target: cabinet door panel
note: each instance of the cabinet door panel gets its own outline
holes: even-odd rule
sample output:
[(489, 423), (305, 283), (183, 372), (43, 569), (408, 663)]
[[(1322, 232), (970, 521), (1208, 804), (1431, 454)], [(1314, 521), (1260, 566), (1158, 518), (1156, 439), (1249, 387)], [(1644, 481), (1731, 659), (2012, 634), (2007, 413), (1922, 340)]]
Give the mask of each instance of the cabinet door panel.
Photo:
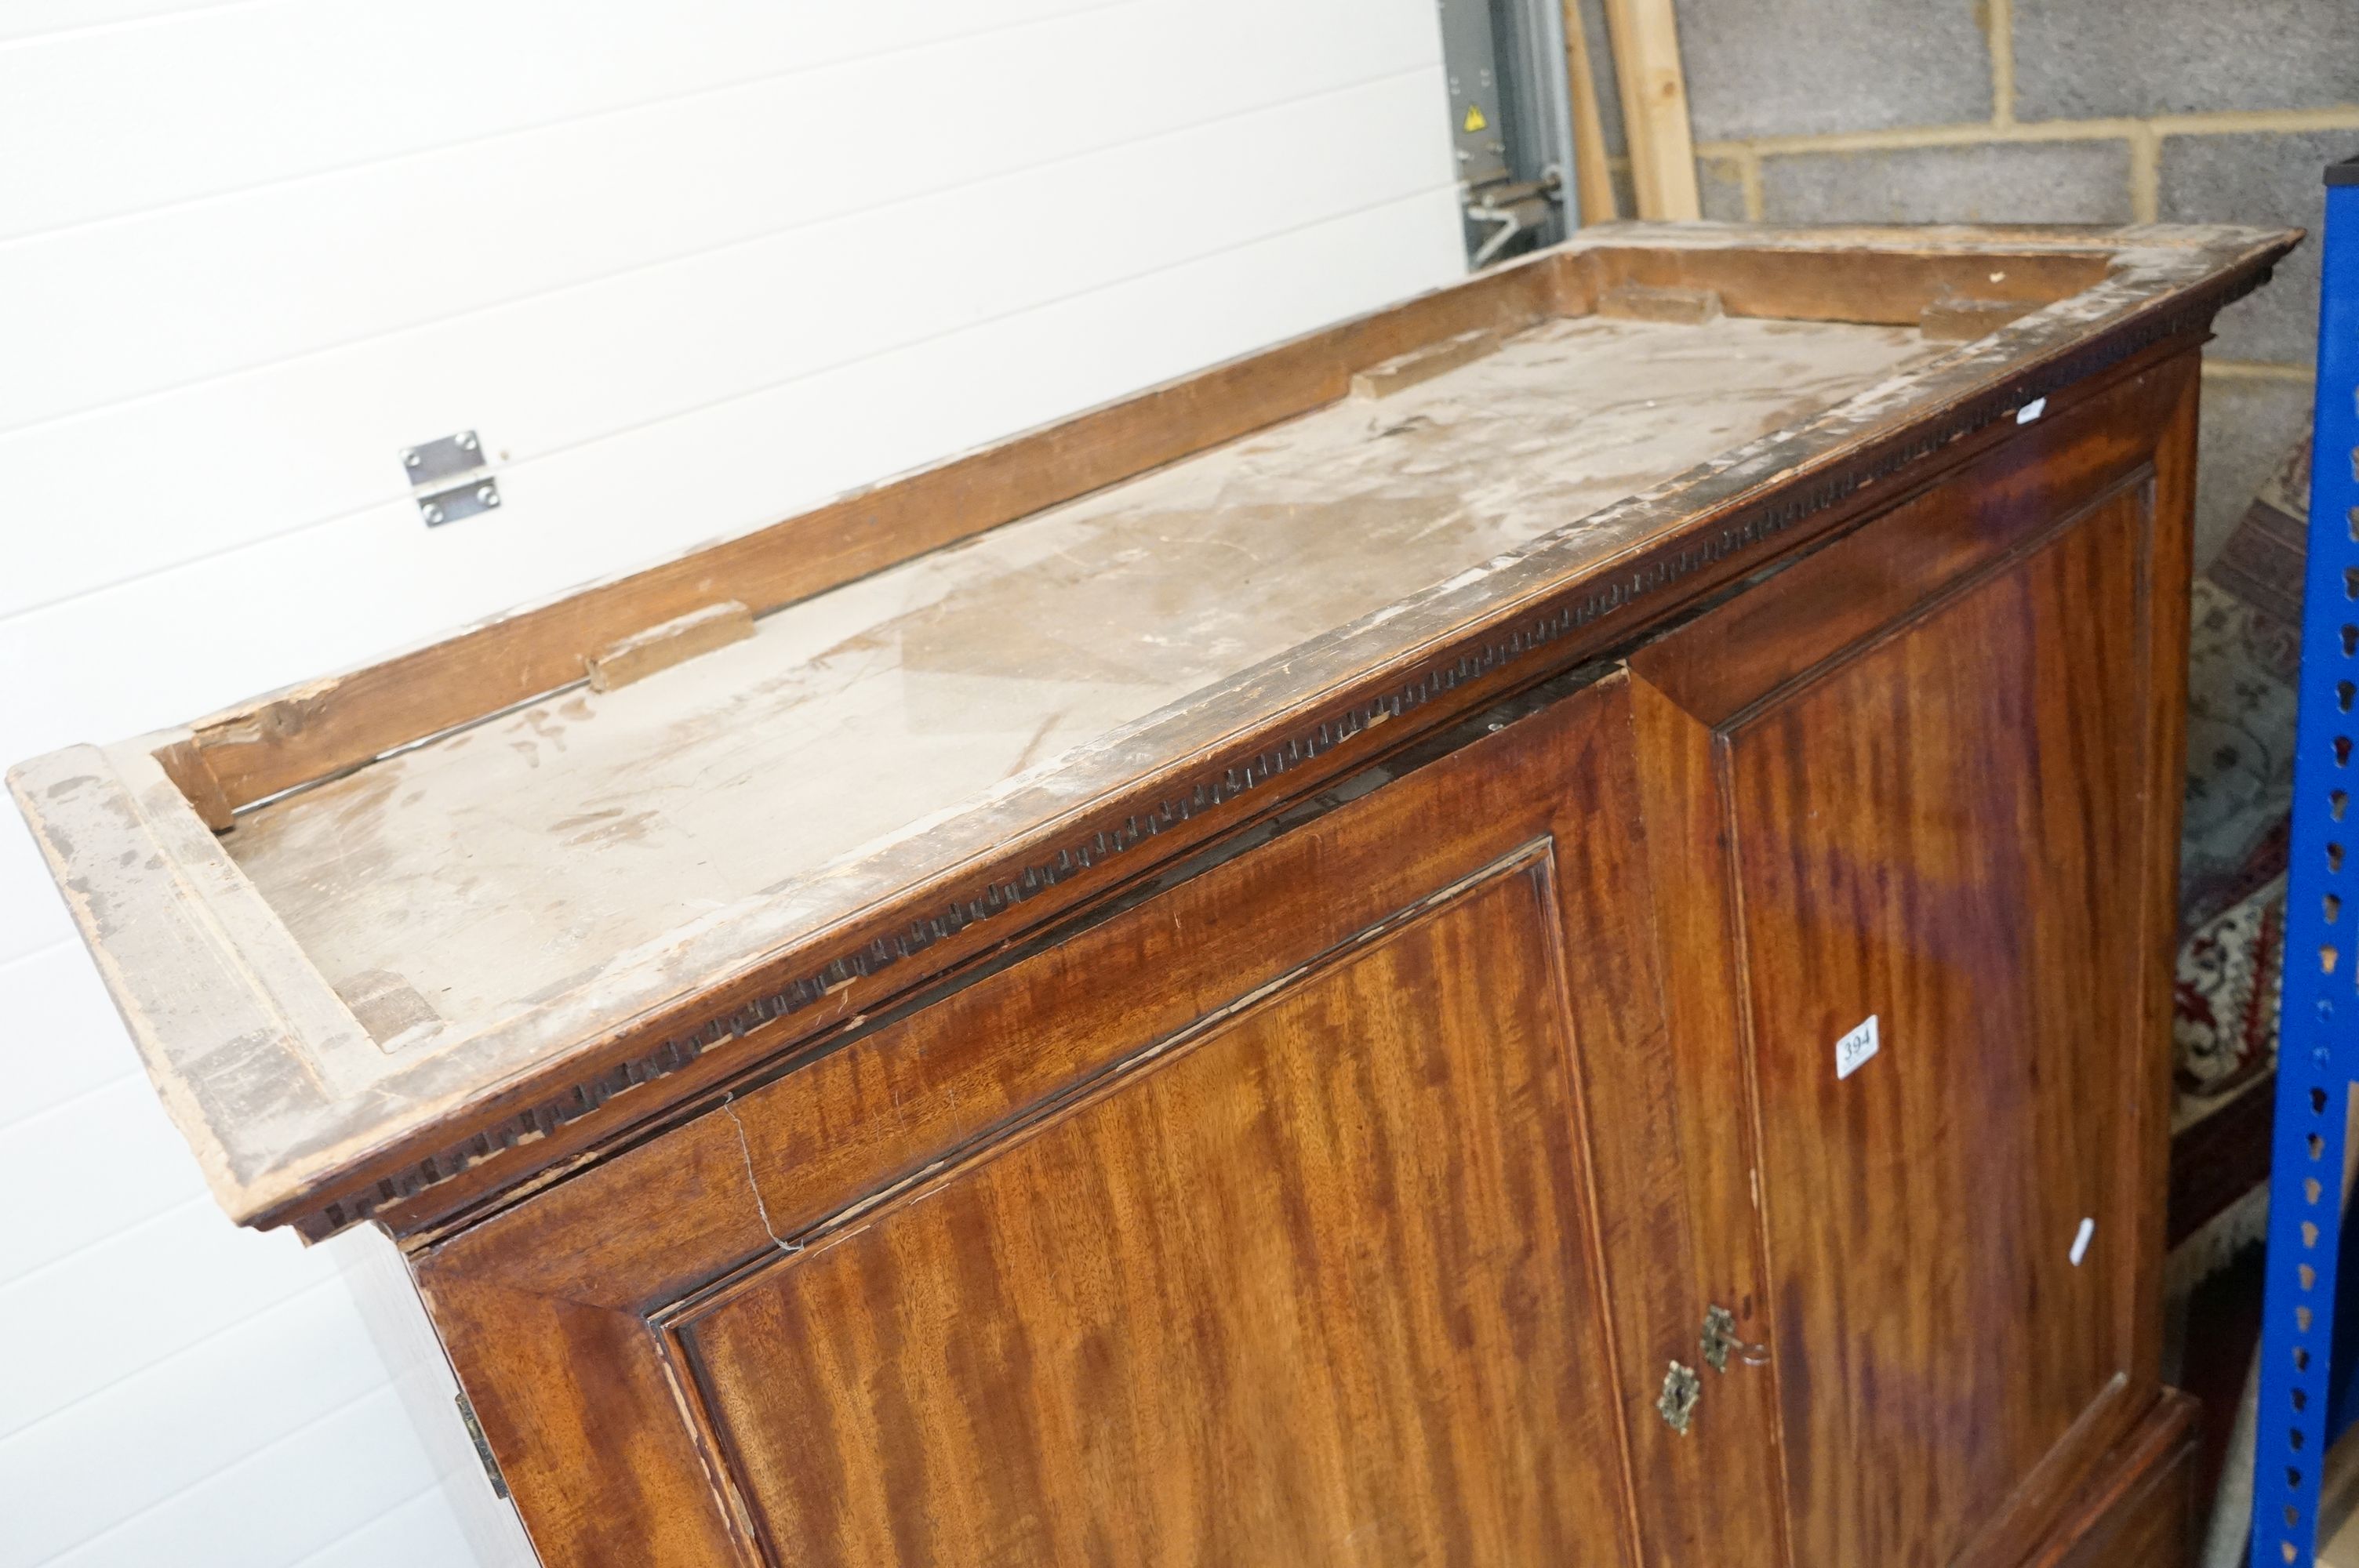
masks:
[(421, 1281), (536, 1542), (550, 1563), (1632, 1563), (1704, 1561), (1713, 1514), (1700, 1434), (1729, 1424), (1709, 1389), (1686, 1436), (1653, 1411), (1669, 1357), (1695, 1363), (1699, 1323), (1635, 821), (1625, 679), (1615, 676), (1423, 764), (1271, 839), (737, 1088), (727, 1102), (440, 1243), (419, 1261)]
[(1622, 1561), (1618, 1444), (1597, 1274), (1588, 1252), (1546, 855), (1543, 851), (1501, 871), (1216, 1027), (1130, 1068), (1090, 1099), (785, 1260), (679, 1327), (739, 1476), (781, 1561), (929, 1563), (1608, 1563)]
[[(2139, 1205), (2126, 1147), (2147, 1077), (2139, 842), (2144, 728), (2137, 617), (2149, 491), (2122, 492), (2044, 550), (1732, 727), (1725, 752), (1760, 1108), (1763, 1212), (1777, 1320), (1799, 1556), (1822, 1562), (1946, 1563), (2126, 1375)], [(1875, 1053), (1838, 1044), (1875, 1020)]]
[[(1876, 519), (1634, 655), (1635, 699), (1673, 1044), (1689, 1098), (1742, 1104), (1724, 1148), (1696, 1167), (1698, 1215), (1750, 1214), (1750, 1237), (1705, 1225), (1709, 1275), (1758, 1351), (1742, 1394), (1775, 1408), (1788, 1558), (1794, 1564), (2014, 1564), (2032, 1548), (2097, 1461), (2156, 1399), (2154, 1320), (2167, 1103), (2167, 989), (2181, 665), (2191, 379), (2175, 365), (2125, 384), (2153, 422), (2103, 427), (2078, 413)], [(2158, 468), (2122, 436), (2169, 441)]]

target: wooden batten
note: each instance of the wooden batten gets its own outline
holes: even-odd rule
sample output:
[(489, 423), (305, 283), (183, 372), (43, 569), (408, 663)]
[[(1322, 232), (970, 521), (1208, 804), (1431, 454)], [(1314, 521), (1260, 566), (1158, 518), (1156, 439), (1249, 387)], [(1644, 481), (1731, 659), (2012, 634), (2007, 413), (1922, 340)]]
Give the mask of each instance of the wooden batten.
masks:
[(1608, 291), (1598, 299), (1597, 315), (1614, 319), (1698, 325), (1720, 319), (1723, 313), (1721, 298), (1715, 290), (1662, 287), (1625, 283)]
[(585, 660), (592, 688), (602, 692), (615, 689), (706, 653), (754, 635), (753, 615), (744, 603), (726, 600), (666, 622), (615, 642)]
[(150, 754), (174, 784), (206, 827), (216, 832), (227, 832), (234, 824), (234, 807), (193, 733), (184, 730), (175, 731), (157, 741)]
[(1396, 357), (1353, 376), (1352, 396), (1371, 402), (1391, 396), (1497, 351), (1501, 341), (1499, 333), (1485, 329), (1458, 335)]
[(1897, 254), (1870, 246), (1815, 245), (1747, 247), (1741, 255), (1707, 243), (1615, 244), (1578, 252), (1594, 298), (1634, 287), (1716, 294), (1729, 315), (1917, 326), (1928, 308), (1967, 296), (1992, 303), (2038, 308), (2082, 293), (2105, 279), (2114, 258), (2109, 247), (2099, 243), (2062, 244), (2001, 252), (1983, 247), (1943, 247), (1930, 232), (1913, 251)]
[(1648, 221), (1690, 222), (1701, 217), (1690, 124), (1673, 0), (1605, 0), (1638, 216)]

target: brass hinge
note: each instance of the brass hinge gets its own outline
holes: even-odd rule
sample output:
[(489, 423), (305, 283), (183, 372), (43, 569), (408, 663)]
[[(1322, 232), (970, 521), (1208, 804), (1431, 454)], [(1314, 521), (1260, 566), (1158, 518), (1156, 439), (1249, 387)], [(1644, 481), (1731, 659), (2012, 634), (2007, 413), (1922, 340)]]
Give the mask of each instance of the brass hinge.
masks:
[(1701, 1380), (1694, 1370), (1677, 1361), (1671, 1361), (1656, 1407), (1668, 1425), (1680, 1434), (1687, 1433), (1701, 1393)]
[(453, 1396), (459, 1413), (495, 1494), (503, 1500), (509, 1498), (508, 1488), (468, 1399), (462, 1391)]
[(1716, 1372), (1725, 1374), (1729, 1352), (1740, 1344), (1733, 1314), (1723, 1307), (1715, 1304), (1708, 1307), (1701, 1336), (1701, 1358)]
[(1748, 1344), (1737, 1334), (1734, 1316), (1727, 1308), (1714, 1304), (1708, 1307), (1701, 1335), (1700, 1346), (1701, 1357), (1715, 1372), (1725, 1374), (1731, 1352), (1735, 1352), (1745, 1365), (1762, 1365), (1768, 1359), (1768, 1347), (1762, 1344)]

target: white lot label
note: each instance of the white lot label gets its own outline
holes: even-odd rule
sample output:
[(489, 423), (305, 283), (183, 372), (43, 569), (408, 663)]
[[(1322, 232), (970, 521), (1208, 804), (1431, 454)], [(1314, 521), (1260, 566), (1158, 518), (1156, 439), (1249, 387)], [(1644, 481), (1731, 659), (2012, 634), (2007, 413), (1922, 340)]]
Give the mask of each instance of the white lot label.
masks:
[(1870, 1015), (1867, 1019), (1840, 1038), (1835, 1044), (1834, 1053), (1839, 1080), (1847, 1077), (1877, 1054), (1880, 1044), (1877, 1015)]

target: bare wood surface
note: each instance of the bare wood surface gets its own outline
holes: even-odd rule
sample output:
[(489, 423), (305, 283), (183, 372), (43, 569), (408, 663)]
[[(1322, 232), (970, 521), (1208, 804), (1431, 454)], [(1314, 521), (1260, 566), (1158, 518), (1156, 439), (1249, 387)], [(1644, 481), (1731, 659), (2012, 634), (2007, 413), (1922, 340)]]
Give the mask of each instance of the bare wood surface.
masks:
[(1984, 228), (1743, 230), (1626, 225), (1582, 233), (1561, 247), (901, 478), (863, 490), (798, 517), (506, 616), (394, 658), (256, 698), (192, 725), (230, 805), (237, 807), (580, 679), (582, 656), (641, 628), (724, 597), (745, 601), (757, 614), (1335, 399), (1357, 369), (1462, 330), (1519, 328), (1547, 315), (1582, 314), (1603, 287), (1629, 281), (1717, 287), (1734, 314), (1912, 326), (1928, 301), (1968, 293), (2049, 302), (2095, 285), (2132, 236), (2163, 265), (2154, 280), (2181, 273), (2223, 230), (2063, 231)]
[[(727, 977), (634, 1024), (620, 1035), (582, 1047), (563, 1062), (574, 1083), (617, 1083), (616, 1063), (641, 1073), (650, 1062), (664, 1074), (656, 1094), (593, 1104), (592, 1115), (551, 1123), (538, 1111), (528, 1123), (513, 1114), (518, 1107), (579, 1105), (578, 1098), (549, 1099), (548, 1068), (493, 1096), (478, 1094), (443, 1126), (451, 1130), (526, 1127), (535, 1141), (508, 1158), (469, 1159), (475, 1145), (445, 1144), (429, 1173), (424, 1164), (393, 1168), (400, 1196), (382, 1208), (386, 1222), (400, 1230), (431, 1230), (519, 1180), (538, 1182), (605, 1136), (722, 1082), (743, 1064), (801, 1041), (814, 1049), (900, 986), (919, 985), (994, 947), (1003, 929), (1019, 933), (1081, 905), (1122, 875), (1125, 863), (1160, 864), (1187, 853), (1221, 831), (1221, 815), (1174, 809), (1158, 815), (1164, 827), (1114, 860), (1097, 862), (1037, 890), (1010, 922), (987, 921), (988, 908), (977, 900), (958, 906), (980, 923), (938, 937), (903, 968), (869, 968), (885, 943), (941, 907), (939, 884), (908, 889), (871, 910), (849, 928), (826, 935), (817, 951), (796, 949)], [(1398, 712), (1381, 705), (1331, 722), (1356, 738), (1338, 752), (1308, 752), (1310, 760), (1271, 775), (1248, 798), (1273, 813), (1350, 763), (1353, 743), (1371, 735), (1409, 744), (1411, 737), (1450, 723), (1513, 689), (1495, 676), (1465, 680)], [(1063, 831), (1062, 842), (1078, 848), (1115, 843), (1204, 775), (1181, 769), (1177, 785), (1151, 774)], [(2158, 344), (2115, 370), (2051, 394), (2049, 420), (2101, 407), (2122, 413), (2148, 372), (2189, 351), (2200, 341), (2190, 336)], [(1960, 440), (1952, 450), (1952, 470), (2021, 438), (2021, 427), (2010, 416)], [(1499, 656), (1497, 643), (1442, 643), (1422, 667), (1462, 672)], [(375, 1204), (374, 1196), (321, 1195), (299, 1222), (321, 1234), (349, 1221), (354, 1201)], [(716, 1020), (725, 1020), (733, 1036), (682, 1061), (645, 1054), (658, 1044), (668, 1053)], [(1844, 522), (1890, 504), (1875, 487), (1831, 511), (1813, 535), (1840, 532)], [(1701, 598), (1748, 571), (1743, 554), (1700, 568), (1690, 594)], [(1680, 545), (1657, 546), (1628, 567), (1636, 582), (1679, 566)], [(1659, 611), (1641, 602), (1620, 635), (1625, 644), (1680, 602), (1668, 598)], [(828, 1005), (780, 1018), (769, 1010), (779, 997), (799, 995)], [(1596, 643), (1575, 637), (1547, 667), (1569, 668)], [(1743, 535), (1725, 522), (1712, 523), (1725, 546)], [(1024, 845), (1003, 849), (1006, 864), (1026, 864)], [(1544, 627), (1555, 614), (1543, 599), (1532, 611)], [(469, 1048), (483, 1053), (496, 1041), (480, 1040)]]
[(737, 598), (757, 614), (1342, 396), (1355, 370), (1444, 337), (1484, 327), (1513, 330), (1547, 315), (1582, 314), (1603, 287), (1629, 281), (1717, 287), (1734, 314), (1914, 326), (1928, 301), (1965, 294), (2050, 302), (2098, 284), (2111, 258), (2133, 244), (2165, 265), (2135, 295), (2186, 270), (2224, 230), (2068, 231), (1984, 228), (1744, 230), (1626, 225), (1583, 232), (1561, 247), (914, 473), (863, 490), (798, 517), (508, 615), (407, 654), (254, 699), (192, 725), (231, 806), (243, 806), (580, 679), (582, 657), (610, 642), (719, 598)]
[(1372, 401), (1390, 396), (1496, 351), (1503, 340), (1497, 332), (1479, 329), (1415, 350), (1353, 375), (1351, 394), (1356, 400)]
[(216, 832), (225, 832), (234, 826), (233, 806), (191, 732), (181, 730), (158, 739), (149, 751), (204, 826)]
[(410, 654), (257, 698), (193, 725), (232, 804), (243, 806), (581, 679), (583, 655), (645, 627), (724, 598), (745, 602), (758, 615), (1343, 396), (1353, 371), (1439, 338), (1478, 328), (1519, 328), (1552, 312), (1562, 284), (1550, 260), (1509, 264), (1466, 281), (848, 495), (789, 520), (628, 576), (584, 587), (545, 605), (526, 608)]
[(1897, 254), (1835, 243), (1821, 246), (1763, 244), (1737, 256), (1710, 240), (1722, 232), (1710, 224), (1603, 230), (1646, 242), (1599, 246), (1581, 254), (1581, 268), (1594, 299), (1628, 286), (1708, 291), (1719, 296), (1725, 312), (1737, 316), (1917, 326), (1926, 309), (1972, 287), (2038, 308), (2089, 294), (2107, 278), (2110, 258), (2103, 252), (2064, 247), (2003, 254), (1944, 246), (1930, 232), (1920, 247)]
[(667, 934), (749, 901), (787, 901), (814, 928), (855, 912), (869, 885), (849, 869), (885, 854), (945, 867), (989, 850), (1008, 822), (978, 818), (1015, 780), (1038, 779), (1055, 802), (1082, 794), (1065, 762), (1195, 692), (1386, 607), (1408, 586), (1440, 583), (1717, 453), (1797, 423), (1906, 367), (1927, 351), (1914, 333), (1888, 328), (1725, 319), (1701, 330), (1574, 318), (1529, 329), (1506, 343), (1478, 332), (1376, 370), (1393, 387), (1377, 406), (1348, 401), (764, 618), (758, 635), (624, 689), (532, 706), (246, 814), (223, 844), (335, 986), (400, 977), (451, 1035), (481, 1031), (561, 990), (602, 985)]
[[(2054, 417), (2127, 356), (2190, 340), (2292, 236), (2207, 229), (1734, 232), (1705, 226), (1599, 230), (1548, 256), (875, 491), (874, 560), (902, 560), (940, 527), (963, 537), (1013, 493), (1073, 481), (1077, 451), (1127, 474), (1156, 450), (1195, 451), (1220, 428), (1266, 426), (1269, 411), (1341, 397), (1354, 370), (1457, 331), (1584, 311), (1603, 288), (1625, 282), (1716, 289), (1737, 314), (1843, 317), (1912, 325), (1926, 303), (1985, 280), (2043, 308), (1860, 397), (1609, 507), (1563, 540), (1549, 535), (1421, 591), (1389, 589), (1386, 609), (1183, 700), (1111, 741), (1077, 752), (1061, 791), (1020, 780), (984, 808), (982, 857), (927, 871), (881, 856), (852, 869), (856, 921), (815, 931), (787, 900), (677, 931), (630, 983), (550, 997), (504, 1026), (418, 1049), (414, 1009), (380, 980), (359, 985), (310, 1025), (255, 1034), (235, 1067), (168, 1029), (141, 1043), (192, 1143), (227, 1152), (208, 1170), (234, 1215), (322, 1234), (387, 1204), (429, 1210), (428, 1190), (484, 1194), (649, 1116), (741, 1062), (827, 1030), (865, 1007), (1352, 765), (1376, 735), (1415, 733), (1513, 684), (1604, 649), (1834, 525), (1910, 477), (2011, 438), (2013, 407), (2044, 395)], [(437, 713), (469, 718), (578, 676), (586, 649), (734, 591), (703, 578), (742, 567), (810, 581), (801, 546), (855, 518), (839, 508), (516, 616), (301, 693), (256, 702), (200, 741), (209, 766), (239, 757), (299, 783), (341, 755), (413, 741)], [(158, 920), (288, 935), (279, 915), (241, 875), (212, 878), (202, 910), (178, 900), (179, 850), (123, 860), (118, 906), (75, 906), (93, 946), (120, 944), (132, 903)], [(141, 996), (128, 968), (102, 965), (125, 1008), (158, 1016), (209, 1005), (204, 997)], [(398, 1027), (385, 1049), (341, 1064), (355, 1004)], [(158, 809), (220, 856), (183, 791), (164, 781)], [(92, 881), (89, 843), (66, 834), (60, 879)], [(17, 795), (39, 833), (53, 807), (20, 776)], [(269, 1115), (240, 1109), (240, 1086), (264, 1086)], [(691, 676), (701, 660), (614, 697)], [(255, 989), (234, 968), (206, 987)], [(949, 475), (1000, 475), (979, 492)]]
[(1638, 216), (1649, 221), (1689, 222), (1701, 217), (1690, 117), (1673, 0), (1604, 0), (1612, 40)]
[(2034, 307), (2027, 302), (1972, 299), (1947, 299), (1930, 302), (1919, 314), (1919, 329), (1930, 341), (1954, 341), (1978, 339), (2028, 313)]
[(1714, 290), (1654, 287), (1642, 284), (1625, 284), (1605, 291), (1598, 299), (1596, 313), (1601, 318), (1696, 325), (1702, 325), (1721, 319), (1723, 313), (1720, 296)]
[[(244, 1203), (251, 1173), (239, 1162), (233, 1129), (277, 1137), (281, 1119), (299, 1108), (306, 1088), (343, 1098), (363, 1096), (386, 1060), (244, 879), (149, 752), (150, 741), (115, 748), (75, 747), (11, 771), (9, 784), (80, 927), (92, 935), (92, 956), (158, 1089), (217, 1195), (233, 1208)], [(301, 1079), (253, 1068), (304, 1061)], [(44, 1042), (42, 1048), (71, 1048), (71, 1042)]]
[(666, 622), (617, 642), (584, 660), (592, 691), (611, 691), (706, 653), (754, 635), (752, 614), (745, 604), (728, 600)]

